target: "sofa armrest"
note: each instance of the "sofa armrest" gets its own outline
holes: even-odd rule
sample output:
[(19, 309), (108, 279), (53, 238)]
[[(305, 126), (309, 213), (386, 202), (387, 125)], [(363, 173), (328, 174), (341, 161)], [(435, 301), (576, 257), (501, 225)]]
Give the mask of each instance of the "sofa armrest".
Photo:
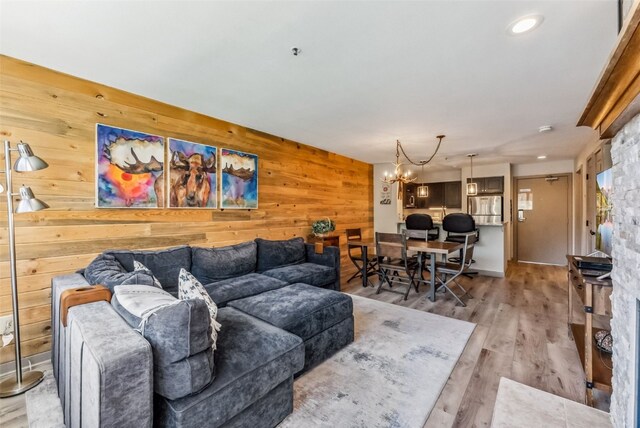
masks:
[(332, 247), (334, 246), (325, 247), (323, 253), (321, 254), (316, 253), (314, 244), (305, 243), (307, 263), (308, 262), (330, 267), (334, 269), (336, 273), (336, 280), (333, 286), (333, 290), (340, 291), (340, 251), (339, 247)]
[(108, 426), (146, 428), (152, 426), (153, 416), (153, 358), (150, 344), (139, 334), (132, 329), (114, 310), (110, 303), (102, 301), (73, 307), (69, 309), (68, 324), (65, 330), (66, 339), (65, 348), (65, 403), (64, 410), (66, 427), (87, 426), (104, 427)]
[(60, 299), (63, 292), (68, 289), (88, 286), (90, 285), (83, 275), (76, 273), (68, 274), (52, 277), (51, 304), (52, 349), (51, 356), (54, 376), (58, 382), (58, 390), (61, 397), (63, 396), (63, 386), (60, 382), (59, 377), (61, 361), (60, 358), (64, 345), (62, 345), (60, 318)]

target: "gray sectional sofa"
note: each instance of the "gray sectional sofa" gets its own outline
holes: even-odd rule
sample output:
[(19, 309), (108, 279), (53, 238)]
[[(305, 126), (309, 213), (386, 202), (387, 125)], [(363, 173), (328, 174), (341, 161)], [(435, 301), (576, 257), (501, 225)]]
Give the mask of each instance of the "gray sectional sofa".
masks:
[[(233, 246), (218, 248), (179, 247), (158, 251), (107, 251), (94, 260), (83, 272), (55, 277), (52, 282), (53, 368), (68, 427), (84, 426), (253, 427), (273, 427), (292, 411), (293, 379), (354, 340), (352, 298), (340, 292), (340, 256), (338, 247), (326, 247), (323, 254), (316, 254), (313, 246), (298, 238), (286, 241), (269, 241), (261, 239)], [(160, 309), (141, 326), (141, 319), (126, 310), (115, 293), (111, 303), (98, 302), (70, 308), (66, 327), (59, 323), (59, 302), (61, 293), (66, 289), (102, 283), (115, 291), (117, 285), (135, 284), (154, 286), (157, 280), (164, 291), (151, 287), (131, 286), (165, 295), (176, 301)], [(206, 304), (201, 299), (179, 300), (166, 294), (178, 296), (178, 274), (182, 268), (190, 271), (202, 284), (219, 308), (217, 319), (221, 326), (214, 351), (211, 346), (211, 327)], [(134, 261), (141, 263), (149, 270), (134, 270)]]

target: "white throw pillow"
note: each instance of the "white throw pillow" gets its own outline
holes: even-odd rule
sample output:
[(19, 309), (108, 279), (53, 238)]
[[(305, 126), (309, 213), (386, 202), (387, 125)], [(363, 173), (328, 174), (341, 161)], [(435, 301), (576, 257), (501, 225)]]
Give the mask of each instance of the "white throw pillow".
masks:
[(154, 285), (155, 286), (161, 289), (163, 288), (160, 282), (153, 274), (151, 270), (141, 263), (135, 260), (133, 262), (134, 268), (134, 272), (137, 271), (143, 271), (147, 273), (152, 276), (153, 281)]
[(200, 298), (205, 301), (209, 310), (211, 321), (212, 330), (211, 334), (211, 338), (213, 342), (212, 349), (216, 350), (217, 332), (220, 331), (221, 325), (216, 321), (218, 308), (214, 301), (211, 298), (202, 284), (189, 272), (182, 268), (179, 274), (179, 299), (183, 300)]
[(170, 294), (158, 287), (146, 285), (132, 284), (130, 285), (119, 285), (114, 287), (114, 293), (120, 305), (127, 311), (133, 315), (141, 319), (140, 323), (137, 329), (141, 334), (144, 334), (144, 329), (149, 318), (159, 310), (170, 305), (176, 304), (181, 301)]

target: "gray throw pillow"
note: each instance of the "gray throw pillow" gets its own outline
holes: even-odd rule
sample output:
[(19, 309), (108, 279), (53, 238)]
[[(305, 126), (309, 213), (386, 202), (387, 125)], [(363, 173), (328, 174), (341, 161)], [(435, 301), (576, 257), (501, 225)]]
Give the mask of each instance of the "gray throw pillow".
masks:
[(89, 264), (84, 271), (84, 275), (88, 282), (93, 285), (104, 285), (114, 292), (114, 287), (117, 285), (129, 284), (154, 285), (153, 276), (150, 271), (134, 271), (130, 272), (125, 269), (113, 255), (105, 254), (101, 254)]
[(153, 285), (157, 287), (158, 288), (162, 289), (162, 286), (160, 282), (153, 274), (148, 268), (141, 263), (135, 260), (134, 259), (133, 265), (134, 263), (134, 272), (143, 272), (151, 276), (153, 280)]
[(304, 239), (300, 237), (287, 240), (268, 240), (257, 238), (255, 241), (257, 245), (257, 272), (263, 272), (270, 269), (304, 263), (306, 260), (306, 253)]

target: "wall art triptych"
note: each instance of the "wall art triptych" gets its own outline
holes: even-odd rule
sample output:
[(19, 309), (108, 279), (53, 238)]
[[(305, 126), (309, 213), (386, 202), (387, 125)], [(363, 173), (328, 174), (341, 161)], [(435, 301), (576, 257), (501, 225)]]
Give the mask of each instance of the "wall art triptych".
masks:
[[(96, 207), (101, 208), (147, 208), (254, 209), (258, 208), (258, 155), (172, 138), (164, 138), (159, 136), (97, 123), (96, 136)], [(220, 202), (218, 202), (218, 189), (220, 189)]]

